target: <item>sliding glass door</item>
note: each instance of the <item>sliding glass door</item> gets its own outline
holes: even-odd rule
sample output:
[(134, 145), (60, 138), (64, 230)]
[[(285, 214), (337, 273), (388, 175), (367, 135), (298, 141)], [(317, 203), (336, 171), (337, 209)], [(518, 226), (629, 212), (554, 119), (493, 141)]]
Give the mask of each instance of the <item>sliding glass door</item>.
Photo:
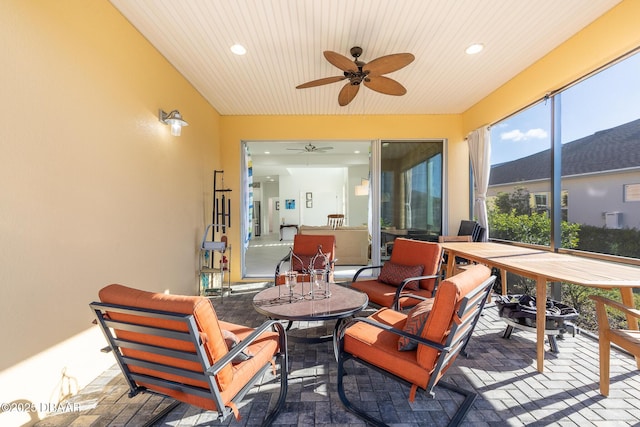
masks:
[[(253, 207), (260, 205), (260, 213), (254, 212), (252, 233), (249, 237), (248, 212), (243, 213), (242, 240), (249, 243), (241, 248), (242, 272), (244, 278), (268, 278), (272, 276), (276, 264), (288, 251), (295, 226), (326, 226), (327, 213), (345, 213), (345, 227), (368, 229), (372, 244), (363, 251), (371, 255), (368, 264), (378, 265), (390, 252), (390, 243), (398, 236), (422, 240), (435, 241), (442, 232), (443, 204), (443, 140), (397, 141), (319, 141), (313, 143), (320, 147), (330, 147), (321, 152), (311, 153), (299, 150), (305, 143), (292, 141), (249, 141), (244, 144), (251, 154), (253, 186)], [(360, 265), (337, 265), (337, 273), (349, 279)], [(322, 202), (321, 196), (331, 190), (334, 194), (335, 203)], [(330, 177), (335, 170), (341, 170), (339, 183)], [(279, 227), (286, 223), (290, 228)]]
[(380, 239), (382, 260), (389, 255), (392, 241), (397, 237), (405, 237), (419, 240), (436, 241), (442, 233), (443, 206), (442, 202), (443, 186), (443, 140), (433, 141), (382, 141), (380, 151)]

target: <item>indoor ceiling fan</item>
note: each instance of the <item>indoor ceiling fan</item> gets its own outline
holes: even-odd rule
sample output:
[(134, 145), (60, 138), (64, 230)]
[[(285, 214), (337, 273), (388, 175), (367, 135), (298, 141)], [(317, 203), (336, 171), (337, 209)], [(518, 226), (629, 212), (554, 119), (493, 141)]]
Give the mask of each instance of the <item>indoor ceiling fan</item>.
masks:
[(287, 150), (300, 151), (308, 153), (323, 153), (329, 150), (333, 150), (333, 147), (318, 147), (310, 143), (308, 143), (302, 148), (287, 148)]
[(411, 63), (415, 58), (412, 53), (402, 53), (383, 56), (366, 63), (358, 59), (362, 53), (362, 48), (357, 46), (350, 49), (350, 53), (354, 57), (353, 61), (338, 53), (330, 51), (324, 51), (324, 56), (330, 63), (343, 71), (343, 76), (329, 77), (311, 81), (300, 85), (295, 88), (299, 89), (313, 87), (336, 82), (348, 79), (348, 83), (341, 89), (338, 98), (339, 106), (345, 106), (353, 100), (358, 92), (361, 83), (373, 90), (385, 94), (398, 96), (406, 94), (406, 89), (398, 82), (383, 75), (400, 69)]

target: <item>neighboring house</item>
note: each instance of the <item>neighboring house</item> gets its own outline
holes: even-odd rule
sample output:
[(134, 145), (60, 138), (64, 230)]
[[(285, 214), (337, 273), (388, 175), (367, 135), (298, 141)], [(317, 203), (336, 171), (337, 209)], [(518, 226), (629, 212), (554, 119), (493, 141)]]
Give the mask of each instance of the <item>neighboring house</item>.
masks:
[[(611, 228), (633, 228), (640, 229), (640, 119), (633, 121), (562, 145), (562, 204), (569, 222)], [(542, 211), (547, 210), (551, 202), (550, 185), (550, 150), (546, 150), (517, 160), (492, 166), (488, 192), (489, 199), (501, 192), (512, 193), (517, 186), (525, 188), (531, 193), (531, 202), (533, 210)]]

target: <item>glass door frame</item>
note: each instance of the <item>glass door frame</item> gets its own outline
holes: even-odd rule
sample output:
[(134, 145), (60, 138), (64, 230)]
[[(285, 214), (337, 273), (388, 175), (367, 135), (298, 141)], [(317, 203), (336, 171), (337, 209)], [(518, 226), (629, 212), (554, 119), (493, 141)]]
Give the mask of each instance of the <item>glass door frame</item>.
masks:
[[(442, 143), (442, 183), (441, 218), (442, 230), (448, 230), (448, 182), (447, 178), (448, 172), (448, 139), (442, 138), (396, 139), (382, 139), (371, 140), (369, 164), (370, 178), (368, 225), (371, 238), (371, 265), (381, 265), (381, 226), (380, 222), (381, 214), (381, 190), (382, 168), (382, 144), (388, 142), (422, 142), (427, 143), (438, 142)], [(244, 154), (244, 148), (248, 141), (244, 141), (240, 144), (241, 156), (241, 199), (245, 200), (247, 188), (246, 177), (247, 166)], [(243, 246), (247, 238), (248, 222), (246, 208), (242, 202), (241, 227), (240, 240)], [(241, 267), (241, 278), (245, 279), (246, 266), (245, 253), (246, 248), (240, 249)]]

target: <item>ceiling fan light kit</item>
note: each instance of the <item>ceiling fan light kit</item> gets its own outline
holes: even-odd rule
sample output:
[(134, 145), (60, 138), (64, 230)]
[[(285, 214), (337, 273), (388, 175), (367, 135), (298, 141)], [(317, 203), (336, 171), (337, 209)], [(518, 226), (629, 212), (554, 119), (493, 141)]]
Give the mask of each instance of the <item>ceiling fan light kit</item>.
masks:
[(344, 80), (349, 80), (339, 93), (338, 100), (340, 106), (346, 106), (354, 99), (358, 92), (361, 84), (377, 92), (389, 95), (400, 96), (406, 94), (406, 89), (398, 82), (382, 75), (401, 69), (411, 63), (416, 58), (410, 53), (402, 53), (383, 56), (366, 63), (358, 59), (362, 53), (362, 47), (351, 47), (350, 54), (354, 57), (353, 61), (338, 53), (331, 51), (324, 51), (324, 55), (328, 62), (343, 71), (343, 76), (329, 77), (311, 81), (297, 86), (297, 89), (308, 88), (332, 83)]
[(333, 150), (333, 147), (318, 147), (313, 144), (309, 143), (302, 148), (287, 148), (287, 150), (298, 151), (300, 151), (306, 153), (323, 153), (329, 150)]

